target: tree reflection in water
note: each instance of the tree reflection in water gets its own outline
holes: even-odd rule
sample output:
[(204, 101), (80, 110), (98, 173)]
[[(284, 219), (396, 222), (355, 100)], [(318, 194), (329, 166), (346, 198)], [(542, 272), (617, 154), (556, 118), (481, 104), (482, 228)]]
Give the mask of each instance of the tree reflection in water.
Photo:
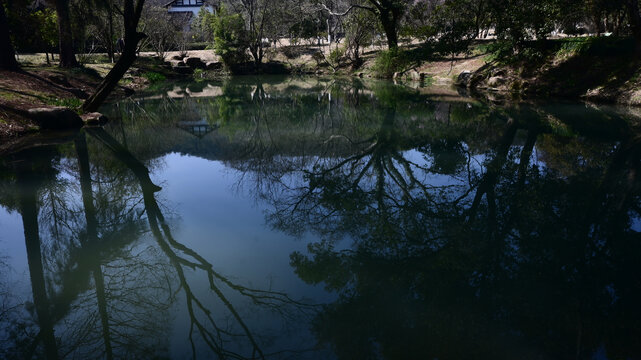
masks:
[[(641, 335), (641, 290), (640, 271), (641, 239), (634, 227), (641, 218), (638, 175), (641, 162), (641, 137), (622, 120), (594, 110), (589, 114), (597, 121), (608, 121), (606, 130), (596, 137), (553, 110), (529, 106), (493, 109), (474, 120), (483, 130), (472, 133), (469, 122), (434, 119), (430, 129), (412, 129), (411, 117), (396, 112), (408, 104), (381, 91), (370, 108), (368, 122), (381, 124), (373, 136), (349, 140), (360, 148), (345, 155), (325, 156), (342, 152), (330, 141), (323, 149), (295, 159), (264, 155), (269, 149), (258, 150), (258, 140), (249, 137), (247, 148), (255, 152), (249, 161), (230, 161), (231, 165), (246, 173), (241, 177), (256, 196), (273, 204), (267, 220), (274, 227), (291, 234), (316, 233), (321, 239), (308, 247), (309, 254), (292, 253), (291, 264), (300, 278), (311, 284), (322, 284), (339, 294), (341, 298), (318, 314), (312, 324), (319, 339), (331, 345), (340, 359), (522, 358), (638, 358), (641, 354), (638, 339)], [(337, 101), (344, 106), (340, 119), (351, 117), (348, 94)], [(450, 104), (448, 111), (465, 111), (464, 104)], [(559, 140), (570, 153), (558, 153)], [(352, 245), (337, 244), (346, 237)]]
[[(97, 159), (91, 161), (85, 133), (79, 133), (72, 144), (59, 149), (41, 148), (13, 155), (3, 162), (2, 205), (20, 212), (23, 221), (35, 312), (10, 301), (3, 292), (3, 306), (0, 318), (3, 332), (0, 354), (7, 358), (45, 357), (51, 359), (74, 357), (87, 358), (143, 358), (167, 356), (170, 312), (182, 291), (190, 322), (189, 338), (194, 357), (198, 354), (196, 342), (204, 342), (219, 358), (266, 358), (261, 345), (230, 299), (233, 293), (249, 299), (254, 306), (292, 317), (302, 314), (311, 306), (292, 299), (283, 293), (250, 288), (234, 283), (216, 271), (211, 263), (174, 238), (155, 195), (161, 188), (152, 183), (148, 169), (103, 129), (90, 129), (85, 132), (95, 141), (92, 152)], [(200, 271), (208, 278), (210, 290), (226, 310), (211, 308), (215, 303), (192, 291), (193, 274), (187, 275), (185, 270)], [(157, 246), (141, 240), (150, 231)], [(106, 148), (114, 156), (104, 156)]]
[[(388, 84), (343, 80), (319, 81), (306, 89), (297, 79), (286, 85), (249, 78), (221, 84), (215, 98), (145, 99), (120, 103), (117, 108), (124, 118), (105, 129), (89, 129), (71, 144), (14, 155), (1, 163), (0, 203), (23, 216), (34, 305), (20, 307), (8, 296), (0, 314), (3, 329), (15, 329), (1, 348), (5, 357), (138, 357), (167, 356), (168, 323), (177, 306), (184, 306), (191, 352), (200, 356), (203, 347), (219, 358), (297, 357), (301, 353), (265, 351), (271, 334), (264, 334), (243, 315), (262, 308), (294, 322), (311, 312), (313, 330), (320, 343), (331, 346), (340, 359), (525, 358), (640, 358), (641, 304), (639, 174), (641, 143), (637, 129), (618, 112), (598, 108), (532, 105), (497, 106), (466, 99), (440, 101)], [(172, 151), (218, 162), (237, 170), (236, 189), (247, 190), (257, 201), (268, 203), (267, 222), (274, 228), (293, 235), (314, 234), (307, 253), (293, 252), (289, 261), (298, 277), (311, 284), (322, 284), (338, 298), (320, 309), (294, 300), (287, 294), (244, 287), (221, 274), (207, 259), (180, 241), (149, 173), (161, 166), (155, 161)], [(185, 131), (177, 119), (207, 124), (213, 131), (197, 137)], [(253, 304), (246, 309), (238, 298)]]

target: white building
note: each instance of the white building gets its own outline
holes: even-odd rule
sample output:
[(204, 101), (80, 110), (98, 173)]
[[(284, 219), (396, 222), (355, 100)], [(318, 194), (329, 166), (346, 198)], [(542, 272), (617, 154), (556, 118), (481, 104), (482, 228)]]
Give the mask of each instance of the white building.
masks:
[(210, 13), (214, 11), (214, 7), (210, 3), (209, 1), (199, 0), (175, 0), (165, 5), (169, 13), (192, 13), (189, 17), (191, 19), (195, 18), (203, 6)]

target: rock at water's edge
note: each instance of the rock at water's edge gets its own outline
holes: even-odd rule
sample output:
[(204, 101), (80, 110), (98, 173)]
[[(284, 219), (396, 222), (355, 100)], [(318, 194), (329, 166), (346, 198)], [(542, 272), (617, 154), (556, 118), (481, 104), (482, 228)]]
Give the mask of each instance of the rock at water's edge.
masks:
[(186, 63), (186, 65), (193, 69), (205, 69), (206, 65), (205, 64), (200, 58), (196, 57), (189, 57), (182, 60)]
[(221, 62), (217, 62), (213, 61), (211, 62), (207, 62), (205, 65), (207, 70), (220, 70), (223, 68), (223, 64)]
[(81, 115), (81, 119), (83, 120), (86, 125), (103, 125), (107, 123), (108, 122), (108, 118), (104, 115), (98, 112), (91, 112), (93, 113), (88, 113)]
[(180, 74), (191, 74), (193, 73), (193, 69), (187, 66), (183, 66), (185, 65), (181, 66), (176, 66), (172, 67), (172, 70), (177, 73)]
[(472, 76), (472, 72), (470, 71), (463, 71), (458, 75), (457, 79), (456, 84), (460, 86), (469, 87)]
[(64, 107), (53, 107), (51, 108), (34, 108), (28, 110), (29, 117), (42, 129), (54, 129), (58, 130), (78, 128), (83, 127), (84, 123), (80, 116), (71, 109)]

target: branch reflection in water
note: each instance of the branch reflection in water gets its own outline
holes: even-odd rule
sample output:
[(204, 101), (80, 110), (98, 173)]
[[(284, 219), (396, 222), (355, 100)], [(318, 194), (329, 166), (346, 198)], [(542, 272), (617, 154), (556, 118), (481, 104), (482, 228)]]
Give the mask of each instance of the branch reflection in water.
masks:
[[(3, 165), (8, 176), (3, 185), (3, 205), (17, 209), (23, 219), (35, 313), (20, 311), (19, 304), (12, 303), (3, 295), (2, 327), (7, 336), (2, 345), (3, 358), (43, 357), (51, 359), (72, 357), (109, 358), (165, 356), (171, 312), (182, 292), (190, 323), (189, 338), (194, 358), (201, 341), (220, 358), (263, 358), (270, 356), (261, 350), (260, 337), (249, 328), (229, 296), (248, 298), (255, 308), (264, 308), (295, 320), (313, 307), (292, 299), (284, 293), (250, 288), (235, 283), (215, 270), (211, 263), (174, 238), (155, 194), (162, 189), (151, 182), (148, 169), (106, 131), (97, 128), (85, 130), (95, 141), (92, 152), (99, 158), (91, 162), (85, 132), (79, 133), (72, 144), (61, 149), (43, 148), (12, 155)], [(199, 270), (207, 277), (211, 292), (224, 307), (216, 307), (212, 299), (194, 291), (190, 283)], [(157, 246), (141, 240), (148, 231), (152, 234)], [(104, 150), (111, 152), (112, 156), (106, 156)], [(51, 236), (42, 238), (41, 232)]]
[[(44, 253), (37, 255), (36, 246), (28, 247), (34, 299), (27, 336), (13, 338), (12, 354), (45, 353), (61, 356), (90, 353), (90, 343), (105, 357), (134, 354), (182, 357), (166, 348), (171, 318), (184, 315), (190, 354), (208, 354), (222, 358), (328, 358), (327, 347), (340, 359), (521, 358), (639, 358), (639, 335), (641, 291), (639, 272), (641, 213), (638, 177), (641, 152), (638, 119), (626, 109), (567, 104), (513, 104), (467, 98), (447, 90), (435, 95), (389, 83), (342, 79), (280, 79), (247, 77), (214, 84), (200, 83), (118, 103), (110, 109), (114, 122), (104, 129), (89, 129), (70, 145), (37, 151), (54, 153), (18, 155), (3, 161), (2, 205), (21, 213), (26, 224), (39, 225), (52, 239), (25, 233)], [(205, 212), (206, 231), (215, 231), (213, 209), (235, 212), (231, 204), (204, 204), (219, 183), (234, 189), (234, 205), (250, 202), (265, 213), (266, 226), (258, 234), (300, 237), (308, 249), (268, 244), (289, 256), (289, 267), (305, 283), (325, 287), (330, 303), (314, 307), (290, 294), (301, 289), (292, 284), (283, 293), (253, 288), (222, 274), (193, 244), (173, 222), (174, 214), (158, 198), (164, 193), (150, 178), (168, 180), (174, 170), (186, 177), (218, 176), (195, 183), (207, 186), (188, 190), (188, 205)], [(287, 335), (265, 332), (246, 316), (260, 308), (296, 325), (289, 330), (311, 327), (315, 338), (300, 344), (276, 340)], [(92, 330), (61, 336), (61, 318), (75, 320)], [(9, 300), (4, 322), (20, 318)], [(127, 341), (138, 336), (148, 342), (136, 349)], [(238, 234), (251, 225), (240, 222), (229, 226)], [(88, 303), (82, 316), (74, 310)], [(38, 189), (36, 194), (16, 190)]]

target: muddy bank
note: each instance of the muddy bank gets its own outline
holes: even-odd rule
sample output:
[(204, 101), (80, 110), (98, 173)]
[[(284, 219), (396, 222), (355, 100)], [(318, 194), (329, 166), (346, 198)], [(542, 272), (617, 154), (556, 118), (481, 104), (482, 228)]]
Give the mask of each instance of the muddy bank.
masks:
[(547, 42), (545, 47), (533, 54), (508, 60), (492, 59), (475, 71), (460, 73), (457, 79), (458, 85), (478, 91), (497, 93), (504, 97), (549, 99), (556, 98), (579, 100), (601, 103), (641, 106), (641, 55), (635, 52), (631, 39), (581, 38)]

